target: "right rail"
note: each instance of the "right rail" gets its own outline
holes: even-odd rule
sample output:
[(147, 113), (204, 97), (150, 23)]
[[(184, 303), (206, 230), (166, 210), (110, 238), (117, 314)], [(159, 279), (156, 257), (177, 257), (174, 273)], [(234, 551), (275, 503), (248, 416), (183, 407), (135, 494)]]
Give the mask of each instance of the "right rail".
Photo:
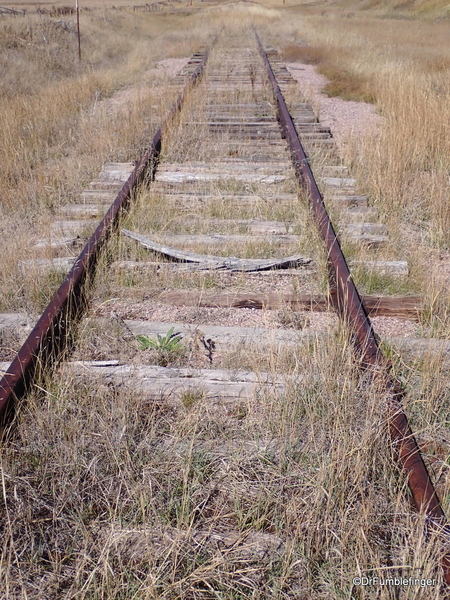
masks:
[[(331, 301), (340, 317), (349, 327), (355, 346), (364, 366), (371, 369), (372, 373), (381, 383), (386, 399), (390, 435), (394, 449), (405, 473), (415, 506), (419, 513), (426, 515), (428, 525), (444, 535), (448, 544), (450, 529), (435, 488), (423, 459), (418, 445), (402, 407), (402, 402), (405, 392), (401, 385), (391, 374), (391, 363), (381, 352), (369, 317), (351, 276), (350, 271), (307, 158), (285, 101), (259, 37), (255, 30), (259, 50), (265, 64), (276, 101), (279, 122), (290, 149), (296, 175), (301, 185), (306, 188), (311, 206), (320, 234), (326, 244)], [(450, 585), (450, 553), (446, 550), (441, 561), (445, 582)]]

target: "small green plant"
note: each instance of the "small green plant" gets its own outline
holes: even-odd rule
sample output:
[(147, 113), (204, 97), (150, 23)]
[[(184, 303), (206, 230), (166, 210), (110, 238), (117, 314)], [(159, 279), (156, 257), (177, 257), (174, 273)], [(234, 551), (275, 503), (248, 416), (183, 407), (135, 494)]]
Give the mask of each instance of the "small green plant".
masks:
[(165, 336), (158, 334), (157, 335), (156, 339), (141, 335), (137, 337), (137, 338), (141, 345), (142, 350), (152, 349), (156, 351), (158, 359), (158, 364), (162, 366), (166, 366), (175, 358), (183, 354), (184, 348), (180, 343), (182, 336), (179, 332), (174, 334), (174, 328), (171, 328)]
[(164, 337), (163, 335), (157, 334), (157, 339), (150, 338), (147, 336), (142, 335), (138, 336), (138, 339), (141, 344), (141, 349), (145, 350), (151, 348), (158, 350), (169, 351), (167, 352), (173, 351), (177, 349), (182, 338), (182, 335), (179, 333), (174, 333), (174, 328), (171, 328)]
[(181, 394), (181, 399), (182, 403), (185, 408), (188, 409), (192, 408), (194, 405), (205, 397), (204, 391), (198, 389), (190, 388)]

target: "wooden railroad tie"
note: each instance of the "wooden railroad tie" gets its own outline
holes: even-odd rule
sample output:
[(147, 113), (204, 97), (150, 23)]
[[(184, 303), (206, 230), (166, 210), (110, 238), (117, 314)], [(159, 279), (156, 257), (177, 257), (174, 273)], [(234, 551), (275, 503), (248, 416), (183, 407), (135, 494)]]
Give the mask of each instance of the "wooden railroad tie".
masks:
[[(324, 312), (332, 310), (328, 295), (270, 293), (266, 294), (252, 293), (206, 292), (194, 290), (176, 290), (162, 293), (158, 299), (162, 302), (178, 306), (189, 306), (227, 308), (245, 308), (275, 310), (284, 308), (288, 308), (294, 311), (307, 311)], [(380, 296), (361, 296), (369, 316), (386, 316), (419, 320), (424, 308), (423, 298), (419, 296), (386, 297)]]

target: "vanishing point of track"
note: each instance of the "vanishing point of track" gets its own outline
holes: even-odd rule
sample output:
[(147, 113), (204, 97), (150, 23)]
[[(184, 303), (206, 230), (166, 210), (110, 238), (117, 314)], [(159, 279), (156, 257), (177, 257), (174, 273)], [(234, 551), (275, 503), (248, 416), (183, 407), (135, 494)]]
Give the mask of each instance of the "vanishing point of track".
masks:
[[(390, 437), (396, 454), (406, 476), (416, 509), (427, 517), (428, 527), (441, 533), (445, 544), (449, 535), (446, 519), (436, 492), (402, 407), (404, 391), (393, 375), (389, 361), (382, 353), (364, 304), (354, 283), (320, 191), (299, 136), (294, 120), (288, 109), (278, 81), (285, 73), (272, 64), (255, 31), (259, 49), (273, 92), (281, 134), (288, 144), (296, 176), (307, 192), (312, 212), (326, 247), (330, 290), (329, 301), (349, 330), (362, 369), (368, 371), (380, 386), (380, 392), (386, 399)], [(31, 387), (40, 373), (58, 362), (71, 339), (75, 323), (81, 319), (87, 302), (87, 291), (92, 284), (99, 259), (112, 234), (118, 229), (121, 219), (130, 208), (135, 190), (145, 181), (154, 180), (158, 167), (158, 162), (165, 131), (177, 117), (190, 90), (202, 78), (211, 49), (193, 56), (190, 62), (192, 72), (184, 90), (178, 98), (165, 121), (155, 135), (151, 144), (134, 168), (99, 225), (76, 260), (74, 265), (55, 294), (0, 382), (0, 418), (7, 427), (14, 422), (14, 415), (20, 408), (20, 400)], [(219, 131), (229, 131), (244, 124), (232, 124), (233, 116), (227, 106), (222, 105), (222, 115), (209, 125)], [(250, 81), (253, 89), (255, 82), (251, 72), (238, 72), (238, 66), (233, 81), (217, 79), (217, 85), (228, 86)], [(450, 584), (450, 554), (445, 551), (442, 563), (445, 582)], [(308, 119), (301, 132), (312, 135), (320, 130), (315, 123), (308, 124)], [(257, 136), (261, 118), (248, 123), (248, 128), (253, 131), (253, 139)]]

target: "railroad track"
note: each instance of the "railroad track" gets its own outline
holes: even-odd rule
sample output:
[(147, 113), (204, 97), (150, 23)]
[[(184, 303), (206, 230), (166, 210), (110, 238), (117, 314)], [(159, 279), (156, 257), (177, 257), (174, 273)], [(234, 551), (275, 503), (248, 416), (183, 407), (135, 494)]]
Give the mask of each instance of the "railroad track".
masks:
[[(270, 418), (299, 392), (299, 386), (312, 385), (297, 366), (301, 355), (317, 356), (315, 348), (330, 345), (330, 333), (340, 327), (329, 313), (333, 306), (352, 342), (361, 374), (354, 377), (382, 395), (391, 442), (406, 476), (415, 507), (425, 518), (430, 533), (446, 543), (447, 524), (439, 499), (401, 405), (405, 394), (380, 346), (367, 313), (410, 316), (420, 310), (420, 299), (360, 298), (322, 198), (339, 213), (339, 235), (351, 243), (377, 249), (388, 241), (388, 233), (339, 158), (330, 129), (321, 126), (308, 103), (294, 100), (288, 108), (284, 99), (296, 97), (295, 83), (274, 52), (267, 54), (257, 36), (255, 42), (222, 35), (213, 51), (195, 54), (176, 83), (189, 82), (138, 165), (108, 163), (78, 203), (66, 208), (72, 220), (61, 220), (52, 240), (39, 240), (38, 247), (53, 248), (54, 258), (35, 263), (41, 270), (73, 267), (0, 382), (0, 411), (8, 432), (14, 424), (21, 428), (22, 398), (53, 387), (47, 378), (70, 346), (75, 354), (56, 369), (56, 381), (69, 380), (86, 394), (126, 394), (165, 414), (162, 421), (181, 422), (188, 435), (175, 441), (173, 432), (155, 434), (147, 459), (155, 452), (182, 463), (195, 456), (208, 464), (207, 490), (190, 510), (184, 497), (170, 526), (184, 522), (184, 528), (123, 532), (115, 538), (114, 549), (124, 556), (141, 552), (142, 541), (170, 553), (174, 544), (198, 546), (210, 557), (221, 547), (234, 565), (244, 562), (251, 566), (235, 584), (244, 586), (253, 571), (276, 562), (289, 545), (289, 536), (274, 535), (275, 524), (238, 522), (239, 486), (227, 495), (227, 472), (233, 471), (237, 454), (247, 467), (262, 457), (276, 462), (295, 436), (295, 431), (273, 433)], [(70, 255), (106, 204), (114, 202), (77, 259)], [(405, 263), (373, 260), (369, 268), (403, 275)], [(444, 580), (450, 583), (450, 559), (445, 549), (441, 551)], [(323, 294), (319, 276), (321, 265), (328, 274), (329, 293)], [(311, 213), (326, 246), (322, 252), (312, 226)], [(252, 493), (252, 476), (240, 473), (246, 493)], [(97, 293), (93, 282), (97, 269), (103, 290)], [(73, 350), (75, 327), (82, 342)], [(130, 209), (119, 240), (117, 229)], [(247, 436), (252, 427), (259, 432), (254, 438)], [(81, 319), (90, 301), (88, 320)], [(118, 351), (114, 336), (125, 350)], [(327, 326), (316, 315), (322, 312)], [(103, 256), (114, 257), (106, 265)]]

